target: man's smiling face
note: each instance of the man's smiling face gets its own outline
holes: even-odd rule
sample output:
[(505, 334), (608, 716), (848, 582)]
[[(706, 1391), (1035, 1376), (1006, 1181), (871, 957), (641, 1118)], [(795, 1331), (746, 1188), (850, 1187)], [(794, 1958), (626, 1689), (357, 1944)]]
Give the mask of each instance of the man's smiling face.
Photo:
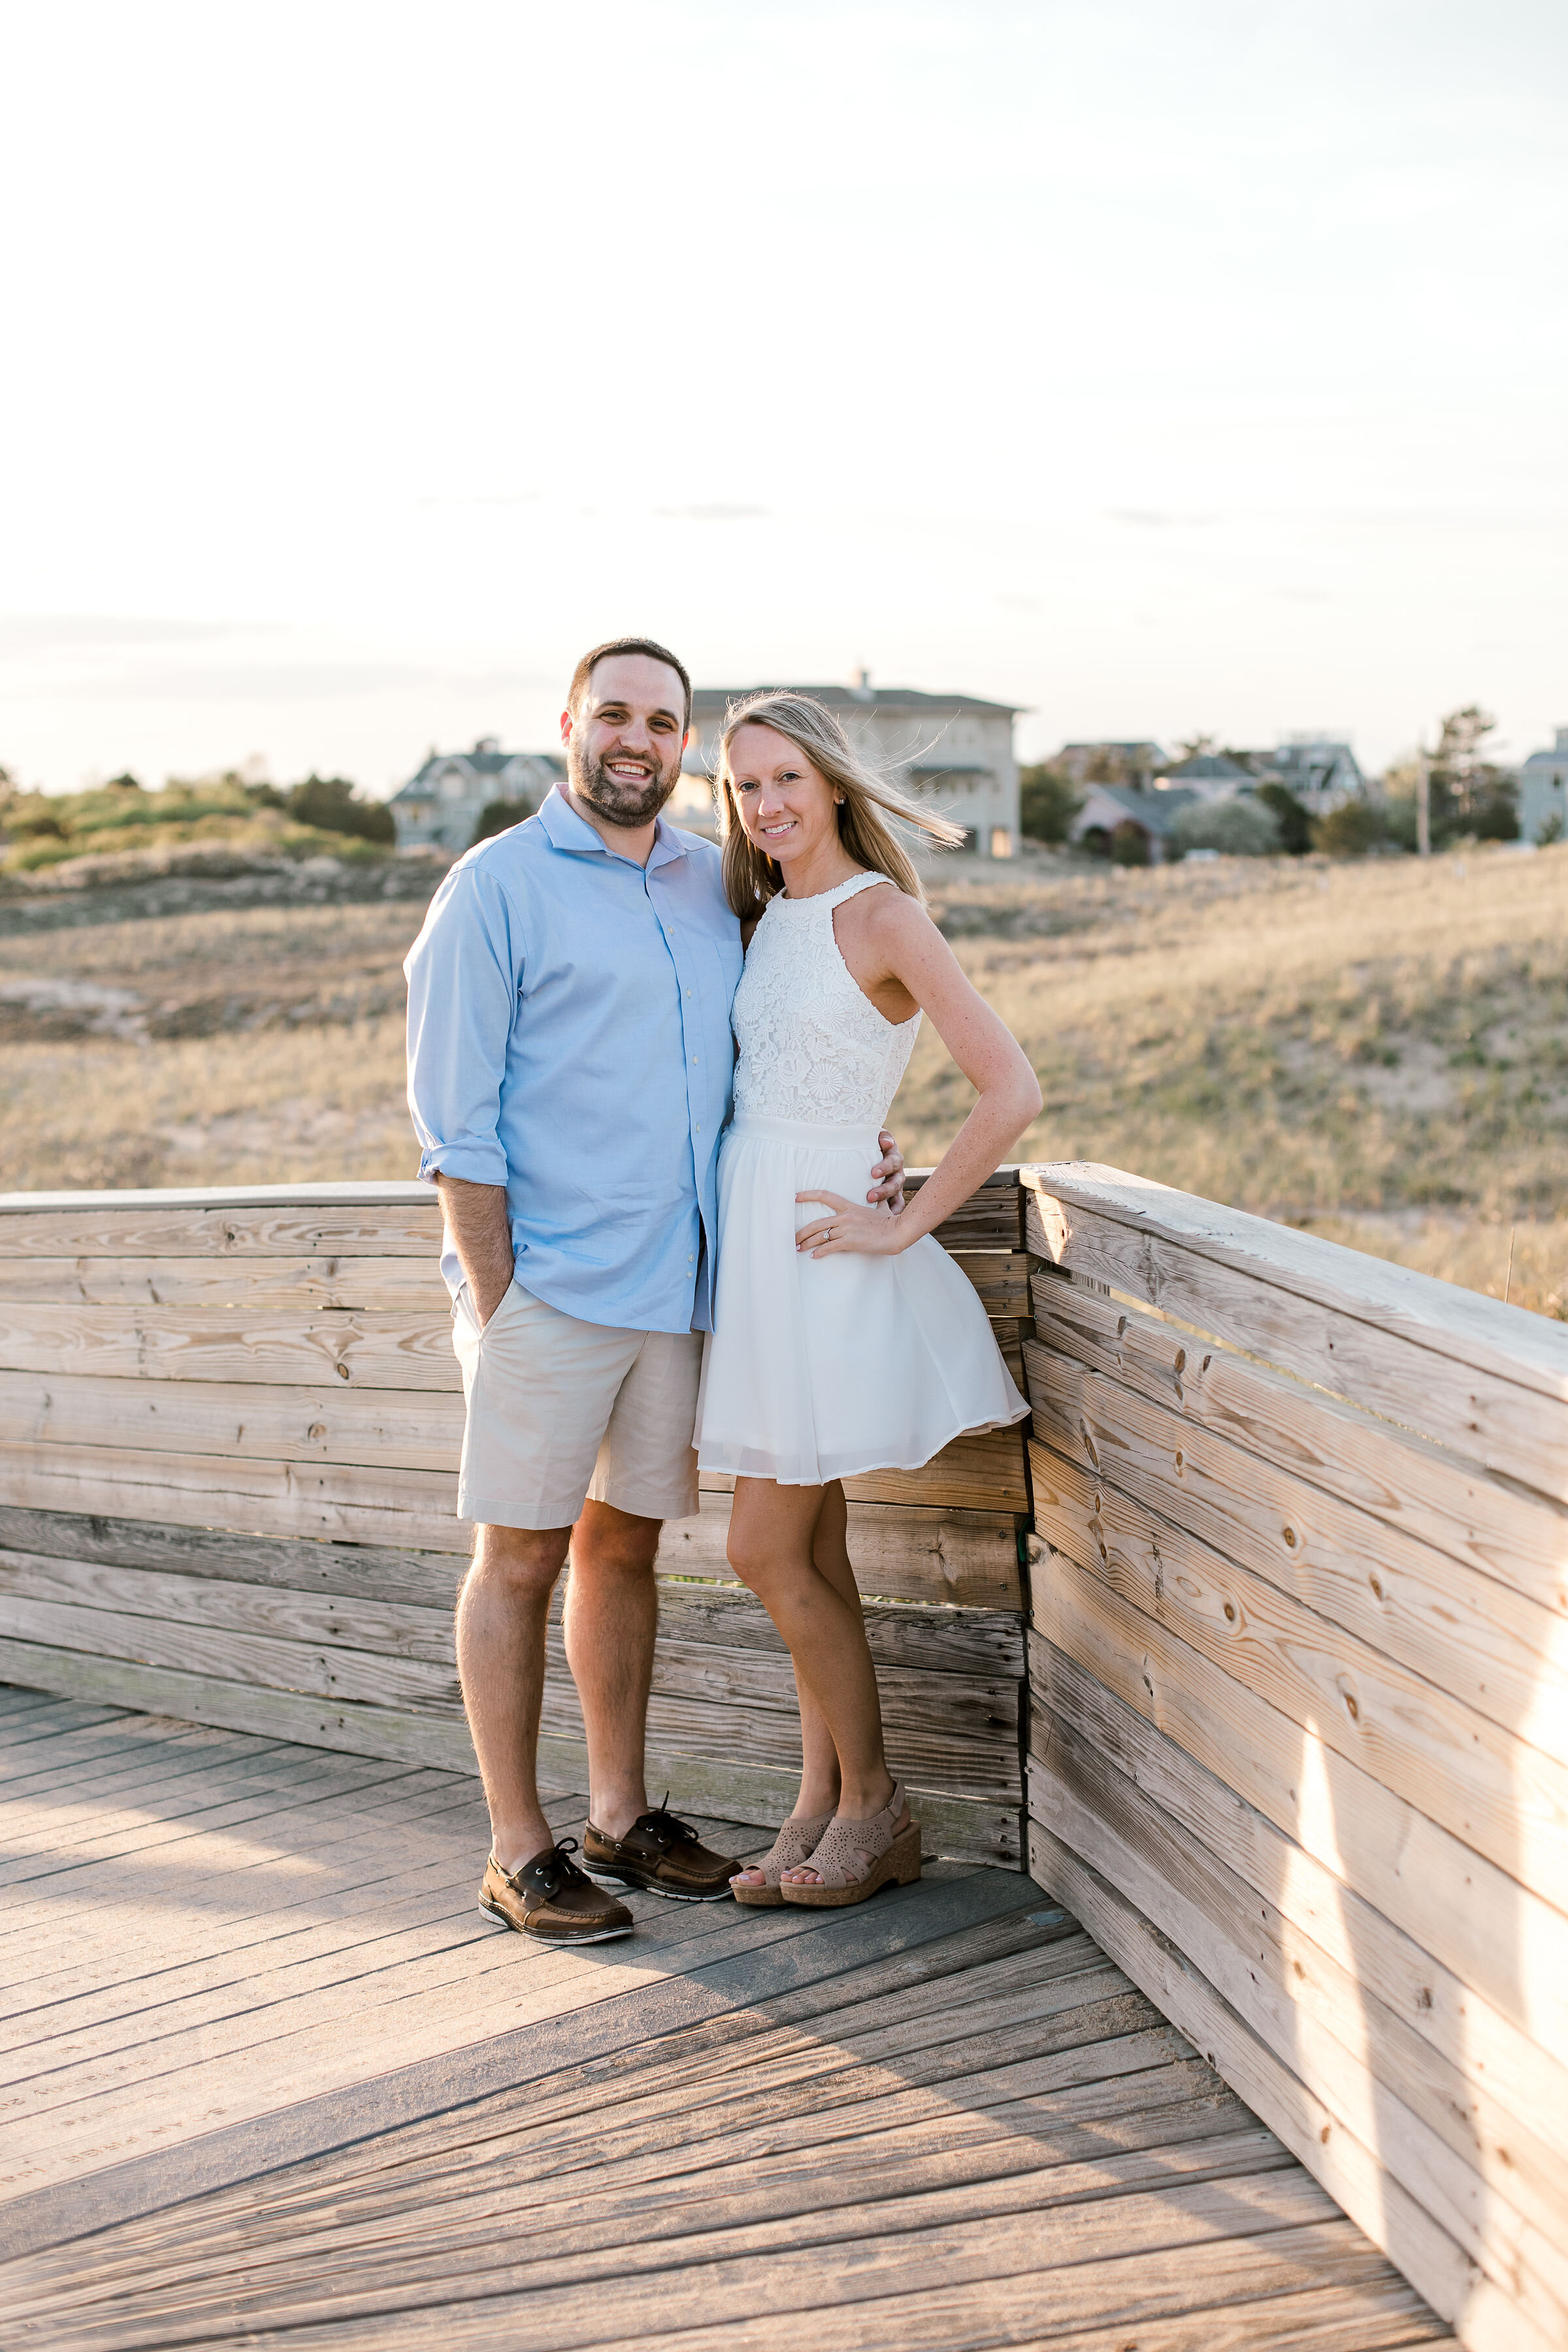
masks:
[(685, 697), (680, 677), (665, 664), (642, 655), (606, 656), (595, 666), (577, 711), (563, 713), (563, 727), (572, 790), (605, 824), (629, 830), (650, 824), (679, 782), (685, 733)]

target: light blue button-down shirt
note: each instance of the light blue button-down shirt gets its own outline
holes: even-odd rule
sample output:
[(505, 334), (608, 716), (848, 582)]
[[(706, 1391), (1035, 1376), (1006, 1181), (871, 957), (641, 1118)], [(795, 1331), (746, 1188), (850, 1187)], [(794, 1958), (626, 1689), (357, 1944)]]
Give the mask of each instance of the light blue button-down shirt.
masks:
[[(408, 1101), (422, 1149), (419, 1171), (506, 1187), (519, 1284), (549, 1304), (588, 1323), (666, 1333), (710, 1328), (717, 1227), (716, 1155), (730, 1105), (733, 1054), (729, 1014), (742, 961), (739, 924), (725, 898), (718, 850), (659, 820), (647, 869), (616, 853), (556, 790), (533, 818), (469, 851), (445, 877), (408, 957)], [(454, 1296), (463, 1275), (450, 1246), (441, 1266)]]

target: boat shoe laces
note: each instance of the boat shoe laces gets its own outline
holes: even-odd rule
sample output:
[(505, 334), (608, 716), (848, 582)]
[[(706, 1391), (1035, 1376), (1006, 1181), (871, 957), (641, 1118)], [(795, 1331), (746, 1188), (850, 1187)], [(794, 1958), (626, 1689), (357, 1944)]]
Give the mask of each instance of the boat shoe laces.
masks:
[(700, 1842), (697, 1829), (668, 1811), (668, 1790), (660, 1805), (641, 1815), (633, 1825), (632, 1834), (646, 1833), (665, 1852), (682, 1844), (699, 1845)]
[(593, 1883), (570, 1857), (580, 1850), (577, 1839), (570, 1837), (558, 1841), (554, 1847), (533, 1858), (509, 1879), (510, 1885), (526, 1876), (547, 1901), (554, 1901), (568, 1888), (591, 1886)]

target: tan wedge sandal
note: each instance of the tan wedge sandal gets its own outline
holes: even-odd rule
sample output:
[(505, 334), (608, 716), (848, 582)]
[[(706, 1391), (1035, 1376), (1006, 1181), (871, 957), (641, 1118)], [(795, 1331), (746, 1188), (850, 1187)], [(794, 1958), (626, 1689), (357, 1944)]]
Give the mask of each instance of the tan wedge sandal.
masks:
[(904, 1885), (919, 1880), (921, 1871), (921, 1824), (912, 1819), (900, 1832), (894, 1828), (907, 1802), (903, 1785), (896, 1782), (892, 1795), (883, 1811), (863, 1821), (834, 1816), (816, 1850), (802, 1858), (801, 1865), (817, 1872), (820, 1884), (780, 1883), (779, 1895), (785, 1905), (811, 1907), (837, 1907), (863, 1902), (889, 1881)]
[(730, 1889), (736, 1902), (751, 1907), (780, 1907), (784, 1900), (779, 1882), (783, 1871), (805, 1864), (834, 1819), (832, 1811), (812, 1817), (790, 1818), (783, 1824), (771, 1849), (760, 1860), (745, 1867), (763, 1872), (764, 1882), (762, 1885), (742, 1885), (737, 1875), (730, 1880)]

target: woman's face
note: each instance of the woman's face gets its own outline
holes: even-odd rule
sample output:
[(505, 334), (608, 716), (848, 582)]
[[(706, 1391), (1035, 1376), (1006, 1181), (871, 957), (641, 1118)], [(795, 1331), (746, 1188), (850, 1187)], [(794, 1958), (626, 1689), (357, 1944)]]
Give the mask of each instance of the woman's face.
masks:
[(807, 859), (838, 835), (835, 789), (791, 740), (765, 724), (747, 724), (739, 729), (730, 743), (730, 765), (734, 803), (749, 840), (767, 856), (777, 860), (786, 877), (791, 865)]

